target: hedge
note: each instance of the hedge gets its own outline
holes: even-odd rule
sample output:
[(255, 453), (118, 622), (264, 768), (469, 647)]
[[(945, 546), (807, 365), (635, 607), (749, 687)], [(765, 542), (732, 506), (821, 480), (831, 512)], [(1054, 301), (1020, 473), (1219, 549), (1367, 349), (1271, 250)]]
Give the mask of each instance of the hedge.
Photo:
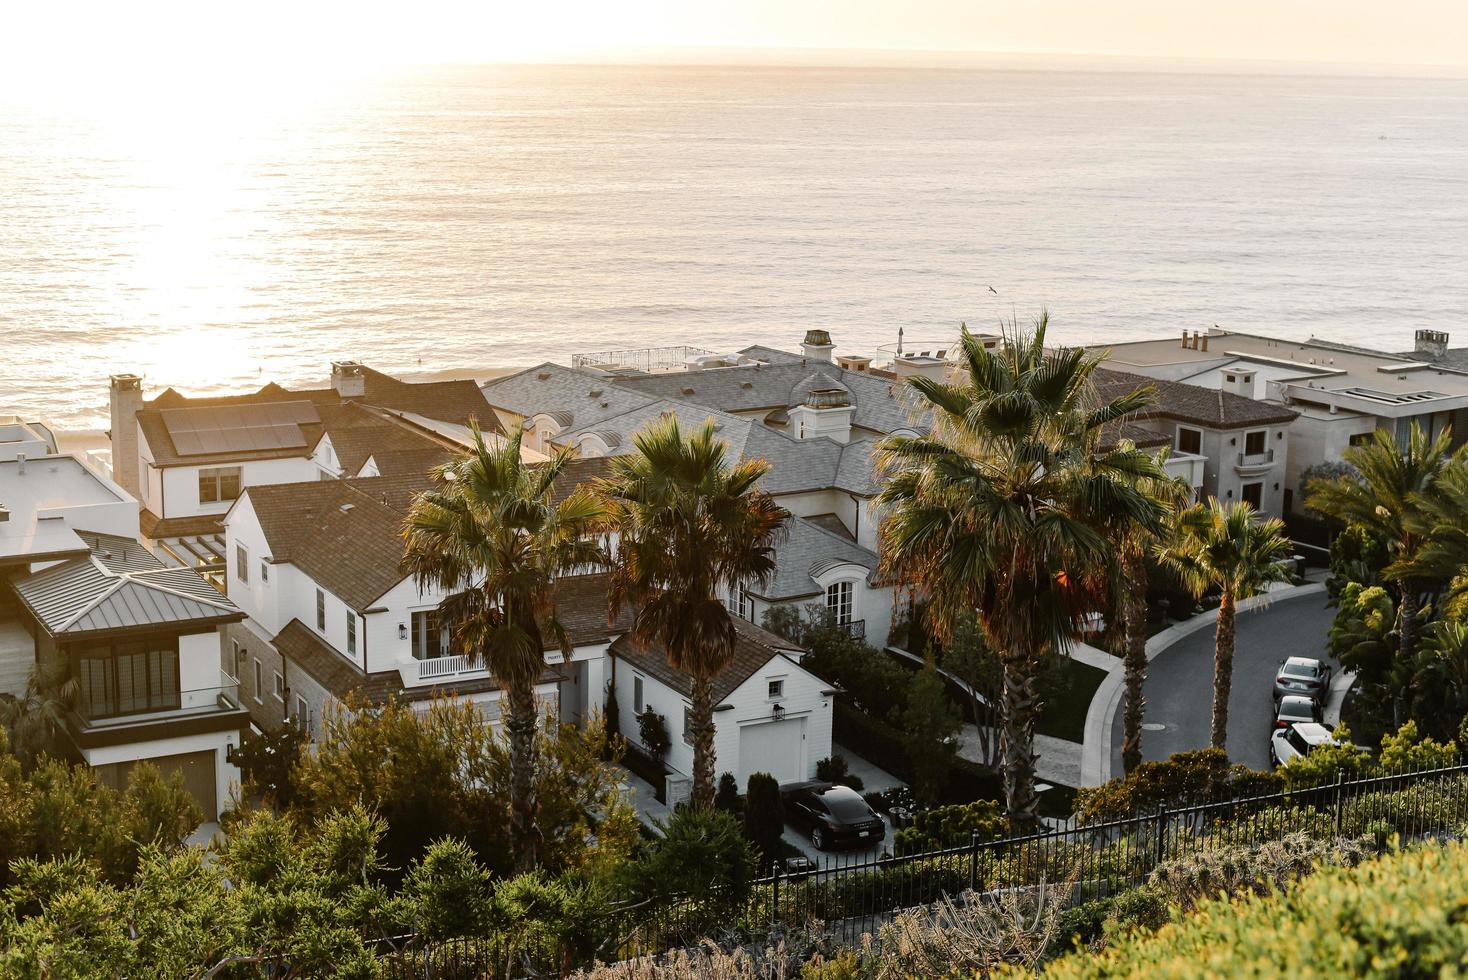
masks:
[[(833, 719), (833, 740), (897, 778), (909, 783), (914, 780), (914, 771), (905, 749), (903, 735), (896, 727), (862, 712), (838, 700), (835, 705)], [(954, 757), (945, 788), (944, 803), (968, 803), (977, 800), (998, 800), (1002, 798), (1002, 790), (998, 777), (985, 767), (960, 757)]]
[(622, 765), (653, 786), (657, 802), (666, 803), (666, 775), (671, 771), (664, 765), (659, 763), (629, 741), (626, 742), (621, 761)]
[(1348, 868), (1324, 868), (1285, 894), (1249, 895), (1234, 901), (1214, 900), (1150, 935), (1129, 938), (1104, 951), (1072, 954), (1049, 963), (1045, 976), (1059, 978), (1237, 976), (1429, 977), (1459, 975), (1468, 959), (1468, 917), (1463, 914), (1463, 882), (1468, 879), (1468, 849), (1461, 841), (1420, 846)]

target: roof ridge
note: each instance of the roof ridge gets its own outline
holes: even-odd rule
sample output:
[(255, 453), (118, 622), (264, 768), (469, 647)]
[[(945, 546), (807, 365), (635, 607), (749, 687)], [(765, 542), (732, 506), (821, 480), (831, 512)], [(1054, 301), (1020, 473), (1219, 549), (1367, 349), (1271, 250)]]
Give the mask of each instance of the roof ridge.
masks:
[(89, 556), (89, 561), (106, 577), (117, 579), (112, 584), (62, 623), (61, 627), (54, 632), (61, 633), (69, 629), (84, 617), (93, 611), (105, 600), (120, 590), (125, 583), (126, 575), (111, 572), (94, 556)]
[(797, 521), (836, 541), (840, 542), (844, 545), (856, 548), (875, 557), (879, 557), (875, 552), (862, 546), (859, 542), (842, 536), (798, 515), (792, 515), (792, 520)]
[(222, 609), (228, 610), (233, 606), (226, 597), (221, 596), (220, 600), (195, 595), (156, 582), (143, 580), (158, 574), (182, 572), (193, 574), (191, 569), (180, 567), (167, 567), (158, 569), (121, 573), (119, 577), (147, 588)]

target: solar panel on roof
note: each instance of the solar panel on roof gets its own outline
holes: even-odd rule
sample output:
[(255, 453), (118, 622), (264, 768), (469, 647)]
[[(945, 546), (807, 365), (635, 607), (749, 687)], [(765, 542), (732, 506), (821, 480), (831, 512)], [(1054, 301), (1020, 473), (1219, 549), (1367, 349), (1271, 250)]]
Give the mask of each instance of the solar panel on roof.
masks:
[(300, 425), (320, 422), (320, 418), (314, 405), (305, 400), (251, 405), (219, 406), (165, 410), (160, 414), (178, 455), (192, 455), (300, 448), (308, 444)]

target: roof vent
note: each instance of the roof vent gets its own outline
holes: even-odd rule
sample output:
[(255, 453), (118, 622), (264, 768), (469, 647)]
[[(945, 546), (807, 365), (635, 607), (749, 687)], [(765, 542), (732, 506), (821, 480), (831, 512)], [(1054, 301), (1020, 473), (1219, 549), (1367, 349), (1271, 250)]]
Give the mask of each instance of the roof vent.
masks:
[(347, 503), (343, 503), (339, 508), (341, 512), (346, 513), (354, 509), (354, 504), (349, 502)]
[(594, 399), (602, 397), (603, 389), (599, 388), (594, 388), (589, 391), (589, 396)]
[(753, 382), (745, 381), (741, 383), (741, 388), (747, 390), (753, 388)]
[(537, 380), (544, 381), (550, 379), (551, 376), (550, 372), (543, 371), (537, 373), (536, 376)]
[(681, 390), (681, 394), (688, 396), (694, 395), (696, 393), (694, 388), (690, 387), (686, 387)]

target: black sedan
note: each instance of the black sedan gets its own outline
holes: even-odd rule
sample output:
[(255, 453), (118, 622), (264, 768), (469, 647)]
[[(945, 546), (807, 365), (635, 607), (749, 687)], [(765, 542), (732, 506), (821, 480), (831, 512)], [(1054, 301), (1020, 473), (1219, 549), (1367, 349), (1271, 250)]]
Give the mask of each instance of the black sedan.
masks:
[(788, 821), (808, 833), (813, 846), (820, 850), (844, 844), (870, 845), (881, 841), (885, 835), (885, 823), (857, 792), (848, 787), (823, 783), (806, 783), (791, 787), (784, 793), (785, 814)]

